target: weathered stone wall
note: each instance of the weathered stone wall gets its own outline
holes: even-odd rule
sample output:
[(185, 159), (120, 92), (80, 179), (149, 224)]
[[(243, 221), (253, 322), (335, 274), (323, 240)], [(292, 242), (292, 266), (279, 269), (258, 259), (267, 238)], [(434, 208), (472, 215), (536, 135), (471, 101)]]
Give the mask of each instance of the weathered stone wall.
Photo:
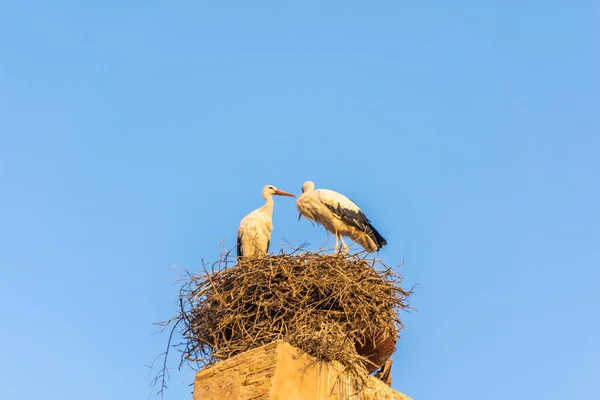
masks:
[(278, 341), (243, 353), (198, 372), (194, 383), (194, 400), (360, 400), (374, 399), (389, 400), (411, 400), (406, 396), (393, 390), (376, 378), (369, 377), (368, 384), (358, 395), (352, 393), (348, 379), (338, 379), (343, 368), (338, 363), (320, 363), (298, 349), (286, 343)]

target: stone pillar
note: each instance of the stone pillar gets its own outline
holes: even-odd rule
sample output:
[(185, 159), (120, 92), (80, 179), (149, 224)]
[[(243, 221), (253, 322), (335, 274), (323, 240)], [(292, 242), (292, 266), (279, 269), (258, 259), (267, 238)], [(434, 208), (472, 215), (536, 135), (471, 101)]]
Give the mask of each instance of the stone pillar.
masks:
[(277, 341), (243, 353), (200, 371), (196, 375), (194, 386), (194, 400), (365, 400), (369, 399), (394, 400), (410, 400), (410, 398), (392, 389), (379, 380), (370, 376), (365, 387), (357, 394), (353, 392), (349, 379), (338, 378), (343, 369), (340, 364), (335, 362), (329, 363), (320, 362), (285, 342)]

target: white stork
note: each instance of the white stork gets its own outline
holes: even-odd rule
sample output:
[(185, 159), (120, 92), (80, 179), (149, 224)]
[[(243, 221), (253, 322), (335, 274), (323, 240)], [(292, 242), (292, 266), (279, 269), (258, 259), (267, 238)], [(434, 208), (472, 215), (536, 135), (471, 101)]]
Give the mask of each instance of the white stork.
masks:
[(348, 253), (348, 248), (341, 236), (349, 237), (368, 252), (376, 252), (388, 242), (380, 235), (357, 205), (345, 196), (332, 190), (320, 189), (315, 190), (313, 182), (307, 180), (302, 187), (302, 193), (296, 201), (297, 208), (300, 213), (299, 218), (302, 216), (323, 226), (329, 232), (333, 233), (336, 237), (334, 249), (338, 251), (338, 238), (342, 244), (344, 253)]
[(278, 189), (271, 185), (266, 185), (262, 191), (262, 195), (266, 201), (265, 205), (253, 211), (244, 217), (241, 221), (238, 229), (237, 240), (237, 253), (238, 257), (250, 257), (267, 254), (269, 248), (271, 232), (273, 228), (272, 221), (272, 216), (274, 204), (273, 195), (280, 195), (294, 197), (294, 195)]

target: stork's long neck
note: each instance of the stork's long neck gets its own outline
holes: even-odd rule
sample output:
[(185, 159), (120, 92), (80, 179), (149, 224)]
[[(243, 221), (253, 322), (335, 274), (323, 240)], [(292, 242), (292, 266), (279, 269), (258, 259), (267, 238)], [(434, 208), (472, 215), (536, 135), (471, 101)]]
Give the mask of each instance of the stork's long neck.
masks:
[(273, 196), (270, 194), (266, 194), (268, 195), (265, 195), (266, 204), (263, 207), (263, 208), (268, 215), (271, 216), (272, 216), (273, 212), (274, 204)]

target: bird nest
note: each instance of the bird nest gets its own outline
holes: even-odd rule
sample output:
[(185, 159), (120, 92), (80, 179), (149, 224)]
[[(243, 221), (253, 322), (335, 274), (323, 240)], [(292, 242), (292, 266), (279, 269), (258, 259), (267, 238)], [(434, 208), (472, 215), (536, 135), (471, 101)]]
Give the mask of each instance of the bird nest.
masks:
[[(300, 251), (293, 253), (241, 259), (234, 266), (226, 256), (199, 275), (188, 275), (180, 292), (180, 314), (165, 323), (176, 322), (184, 339), (181, 345), (182, 359), (202, 368), (244, 352), (277, 340), (284, 340), (321, 361), (338, 361), (349, 371), (365, 377), (387, 359), (393, 351), (403, 325), (399, 315), (400, 311), (409, 308), (408, 299), (412, 291), (401, 288), (402, 277), (399, 272), (384, 265), (380, 260), (353, 255), (329, 255)], [(377, 355), (378, 348), (383, 346), (386, 353)]]

